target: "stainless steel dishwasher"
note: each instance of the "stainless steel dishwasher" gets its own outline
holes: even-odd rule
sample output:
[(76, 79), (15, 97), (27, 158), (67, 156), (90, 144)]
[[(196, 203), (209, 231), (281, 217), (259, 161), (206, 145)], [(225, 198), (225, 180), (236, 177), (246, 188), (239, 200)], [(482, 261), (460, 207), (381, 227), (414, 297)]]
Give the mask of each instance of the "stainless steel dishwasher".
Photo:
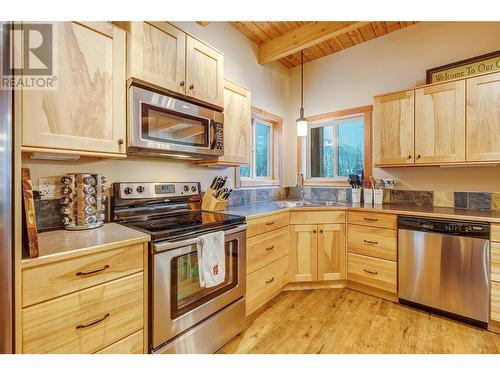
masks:
[(490, 229), (489, 224), (472, 222), (462, 222), (415, 217), (398, 217), (399, 302), (422, 307), (429, 308), (438, 313), (442, 313), (484, 327), (488, 321), (489, 311), (489, 237)]

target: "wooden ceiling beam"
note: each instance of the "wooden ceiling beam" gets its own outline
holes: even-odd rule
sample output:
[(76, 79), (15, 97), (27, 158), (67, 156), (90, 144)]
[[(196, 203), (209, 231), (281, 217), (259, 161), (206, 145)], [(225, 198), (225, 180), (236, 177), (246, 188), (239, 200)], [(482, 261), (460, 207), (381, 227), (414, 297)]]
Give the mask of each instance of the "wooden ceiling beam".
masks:
[(345, 33), (349, 32), (370, 23), (371, 22), (310, 22), (299, 27), (282, 35), (269, 40), (263, 43), (259, 47), (259, 63), (264, 64), (281, 59), (294, 53), (323, 42)]

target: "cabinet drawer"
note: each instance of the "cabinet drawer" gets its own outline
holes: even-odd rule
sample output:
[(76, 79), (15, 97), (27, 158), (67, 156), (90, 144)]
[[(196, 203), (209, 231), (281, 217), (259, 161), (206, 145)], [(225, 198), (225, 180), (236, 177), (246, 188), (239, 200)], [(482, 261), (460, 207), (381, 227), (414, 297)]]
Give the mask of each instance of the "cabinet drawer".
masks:
[(269, 215), (253, 219), (247, 220), (248, 227), (247, 230), (247, 237), (252, 237), (264, 233), (268, 232), (281, 227), (289, 225), (289, 212), (284, 212), (284, 213)]
[(493, 320), (497, 322), (500, 322), (500, 283), (495, 282), (491, 282), (491, 301), (490, 305), (491, 313), (490, 311), (491, 320)]
[(289, 231), (287, 226), (279, 229), (253, 237), (247, 240), (247, 249), (246, 253), (247, 259), (247, 275), (259, 269), (288, 254), (289, 240)]
[(395, 261), (397, 260), (397, 234), (396, 230), (352, 225), (348, 225), (348, 251), (363, 255)]
[(492, 242), (491, 243), (491, 281), (500, 282), (500, 243)]
[(103, 252), (31, 268), (24, 269), (22, 273), (22, 284), (23, 294), (22, 303), (24, 307), (60, 296), (138, 272), (143, 271), (143, 244), (137, 244), (117, 249)]
[(348, 223), (351, 224), (365, 225), (367, 226), (384, 228), (393, 229), (397, 229), (397, 216), (392, 214), (387, 214), (370, 212), (356, 211), (348, 211)]
[(348, 280), (354, 281), (368, 286), (392, 292), (397, 292), (397, 263), (390, 261), (375, 258), (349, 253), (348, 256)]
[(319, 211), (295, 211), (290, 213), (290, 224), (330, 224), (345, 224), (345, 211), (329, 210), (325, 210)]
[(22, 324), (23, 330), (22, 339), (23, 353), (93, 353), (143, 328), (143, 272), (129, 276), (61, 297), (23, 309), (22, 314)]
[(143, 354), (143, 338), (144, 334), (143, 329), (137, 332), (120, 340), (117, 342), (99, 351), (95, 354)]
[(286, 256), (278, 260), (247, 276), (246, 291), (246, 314), (247, 316), (268, 301), (281, 291), (284, 286), (288, 283), (289, 265), (289, 257)]
[(491, 241), (495, 241), (500, 242), (500, 225), (491, 225), (491, 234), (490, 232)]

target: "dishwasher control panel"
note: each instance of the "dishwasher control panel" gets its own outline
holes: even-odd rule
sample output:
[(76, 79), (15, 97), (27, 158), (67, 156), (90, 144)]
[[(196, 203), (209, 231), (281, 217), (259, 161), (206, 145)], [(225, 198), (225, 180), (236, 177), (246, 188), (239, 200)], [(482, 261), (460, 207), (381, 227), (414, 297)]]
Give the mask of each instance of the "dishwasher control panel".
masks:
[(488, 223), (481, 223), (465, 221), (456, 221), (439, 219), (416, 217), (408, 217), (400, 216), (398, 219), (398, 229), (405, 229), (417, 231), (421, 231), (442, 233), (454, 235), (469, 236), (481, 238), (489, 238), (490, 226)]

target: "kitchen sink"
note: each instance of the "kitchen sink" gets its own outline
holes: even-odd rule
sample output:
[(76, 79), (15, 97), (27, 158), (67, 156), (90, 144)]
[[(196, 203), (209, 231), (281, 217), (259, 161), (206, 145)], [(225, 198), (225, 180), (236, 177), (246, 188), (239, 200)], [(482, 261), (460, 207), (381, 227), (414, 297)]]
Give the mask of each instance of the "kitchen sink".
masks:
[(281, 208), (305, 207), (307, 206), (316, 207), (328, 206), (330, 207), (347, 206), (347, 204), (342, 202), (332, 201), (278, 201), (280, 202), (276, 202), (276, 205)]

